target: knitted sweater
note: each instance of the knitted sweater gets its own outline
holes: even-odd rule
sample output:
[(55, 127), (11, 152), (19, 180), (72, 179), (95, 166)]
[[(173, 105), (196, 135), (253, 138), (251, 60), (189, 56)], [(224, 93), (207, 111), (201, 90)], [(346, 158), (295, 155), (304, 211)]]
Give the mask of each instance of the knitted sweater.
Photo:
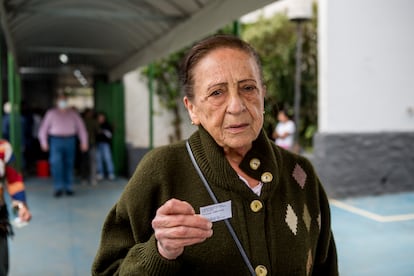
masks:
[[(264, 183), (260, 197), (256, 195), (239, 177), (224, 157), (223, 150), (201, 126), (189, 139), (194, 156), (217, 198), (220, 203), (231, 200), (232, 214), (230, 221), (254, 268), (260, 266), (266, 270), (268, 275), (338, 275), (335, 244), (330, 226), (330, 212), (327, 198), (310, 163), (302, 157), (279, 148), (262, 131), (240, 165), (241, 169), (252, 177)], [(92, 269), (92, 275), (250, 275), (236, 246), (223, 221), (213, 223), (213, 236), (202, 243), (186, 247), (183, 254), (175, 260), (164, 259), (158, 252), (151, 222), (158, 208), (169, 199), (175, 198), (189, 202), (198, 213), (201, 207), (213, 203), (190, 160), (184, 141), (155, 149), (148, 153), (139, 164), (119, 200), (108, 214), (102, 230), (101, 242)]]

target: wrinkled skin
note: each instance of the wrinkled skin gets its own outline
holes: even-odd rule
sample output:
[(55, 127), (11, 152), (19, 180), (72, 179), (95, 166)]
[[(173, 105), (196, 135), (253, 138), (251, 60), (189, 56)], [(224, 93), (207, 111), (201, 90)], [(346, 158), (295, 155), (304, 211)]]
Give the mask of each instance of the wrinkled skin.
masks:
[[(241, 171), (238, 166), (243, 157), (251, 147), (254, 140), (259, 136), (263, 123), (263, 117), (265, 88), (261, 81), (259, 69), (253, 57), (240, 50), (228, 48), (219, 48), (210, 52), (196, 64), (193, 71), (194, 77), (194, 97), (191, 101), (188, 97), (184, 97), (184, 103), (194, 124), (203, 126), (215, 140), (217, 144), (223, 147), (225, 155), (231, 166), (253, 186), (257, 183)], [(171, 199), (158, 209), (152, 224), (157, 241), (158, 251), (166, 259), (175, 259), (183, 253), (185, 246), (201, 243), (213, 235), (212, 223), (205, 218), (195, 214), (193, 207), (187, 202)]]

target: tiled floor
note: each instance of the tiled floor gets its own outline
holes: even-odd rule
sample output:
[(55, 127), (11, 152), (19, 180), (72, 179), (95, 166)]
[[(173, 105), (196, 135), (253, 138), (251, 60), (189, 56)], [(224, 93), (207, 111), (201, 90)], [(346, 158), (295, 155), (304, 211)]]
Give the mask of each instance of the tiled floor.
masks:
[(332, 225), (337, 245), (340, 272), (342, 276), (390, 276), (414, 276), (414, 192), (397, 194), (358, 198), (353, 198), (337, 201), (331, 200)]
[[(15, 230), (16, 236), (10, 241), (11, 253), (11, 263), (10, 276), (39, 275), (46, 275), (79, 276), (90, 275), (90, 268), (97, 249), (102, 224), (106, 215), (121, 193), (127, 180), (119, 179), (113, 182), (105, 181), (94, 187), (90, 186), (76, 185), (76, 195), (72, 197), (64, 197), (57, 199), (52, 196), (52, 188), (50, 179), (26, 179), (29, 203), (33, 214), (33, 221), (26, 227)], [(380, 276), (384, 275), (401, 276), (414, 275), (414, 210), (414, 193), (408, 193), (373, 197), (353, 198), (338, 201), (332, 200), (332, 225), (338, 249), (339, 261), (341, 276)]]
[(101, 226), (109, 210), (116, 201), (126, 183), (126, 179), (119, 179), (112, 182), (106, 181), (100, 182), (97, 186), (75, 185), (75, 196), (71, 197), (64, 196), (60, 198), (53, 198), (52, 193), (52, 185), (50, 179), (35, 179), (26, 179), (28, 201), (33, 215), (33, 219), (28, 226), (15, 230), (15, 236), (9, 243), (11, 248), (10, 265), (10, 276), (30, 275), (77, 276), (90, 275), (91, 264), (96, 252), (100, 237)]

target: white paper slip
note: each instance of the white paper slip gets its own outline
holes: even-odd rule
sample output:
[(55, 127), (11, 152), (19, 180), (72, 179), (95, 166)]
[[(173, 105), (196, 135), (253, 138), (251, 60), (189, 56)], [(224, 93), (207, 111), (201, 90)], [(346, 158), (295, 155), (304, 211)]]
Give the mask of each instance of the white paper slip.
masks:
[(23, 221), (18, 217), (17, 217), (13, 220), (12, 221), (12, 225), (16, 227), (17, 228), (21, 228), (28, 225), (28, 222), (24, 221)]
[(207, 218), (208, 219), (212, 222), (220, 221), (232, 217), (231, 206), (231, 200), (228, 201), (216, 204), (200, 207), (200, 215)]

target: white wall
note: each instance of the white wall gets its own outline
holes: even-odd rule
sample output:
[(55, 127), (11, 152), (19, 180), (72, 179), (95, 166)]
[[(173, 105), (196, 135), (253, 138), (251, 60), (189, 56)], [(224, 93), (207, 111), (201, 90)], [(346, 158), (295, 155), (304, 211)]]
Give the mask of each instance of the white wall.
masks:
[(319, 0), (319, 132), (345, 132), (414, 131), (414, 28), (414, 1), (410, 0)]
[[(138, 69), (123, 76), (123, 80), (125, 97), (125, 113), (126, 135), (126, 142), (136, 147), (140, 147), (145, 148), (149, 147), (149, 94), (148, 87), (145, 81), (141, 76)], [(173, 128), (171, 125), (172, 115), (160, 106), (159, 101), (156, 95), (154, 95), (153, 103), (154, 105), (154, 146), (164, 145), (169, 143), (169, 136), (173, 134)], [(182, 117), (184, 122), (182, 126), (183, 138), (184, 139), (197, 129), (191, 125), (189, 118), (182, 104)]]

